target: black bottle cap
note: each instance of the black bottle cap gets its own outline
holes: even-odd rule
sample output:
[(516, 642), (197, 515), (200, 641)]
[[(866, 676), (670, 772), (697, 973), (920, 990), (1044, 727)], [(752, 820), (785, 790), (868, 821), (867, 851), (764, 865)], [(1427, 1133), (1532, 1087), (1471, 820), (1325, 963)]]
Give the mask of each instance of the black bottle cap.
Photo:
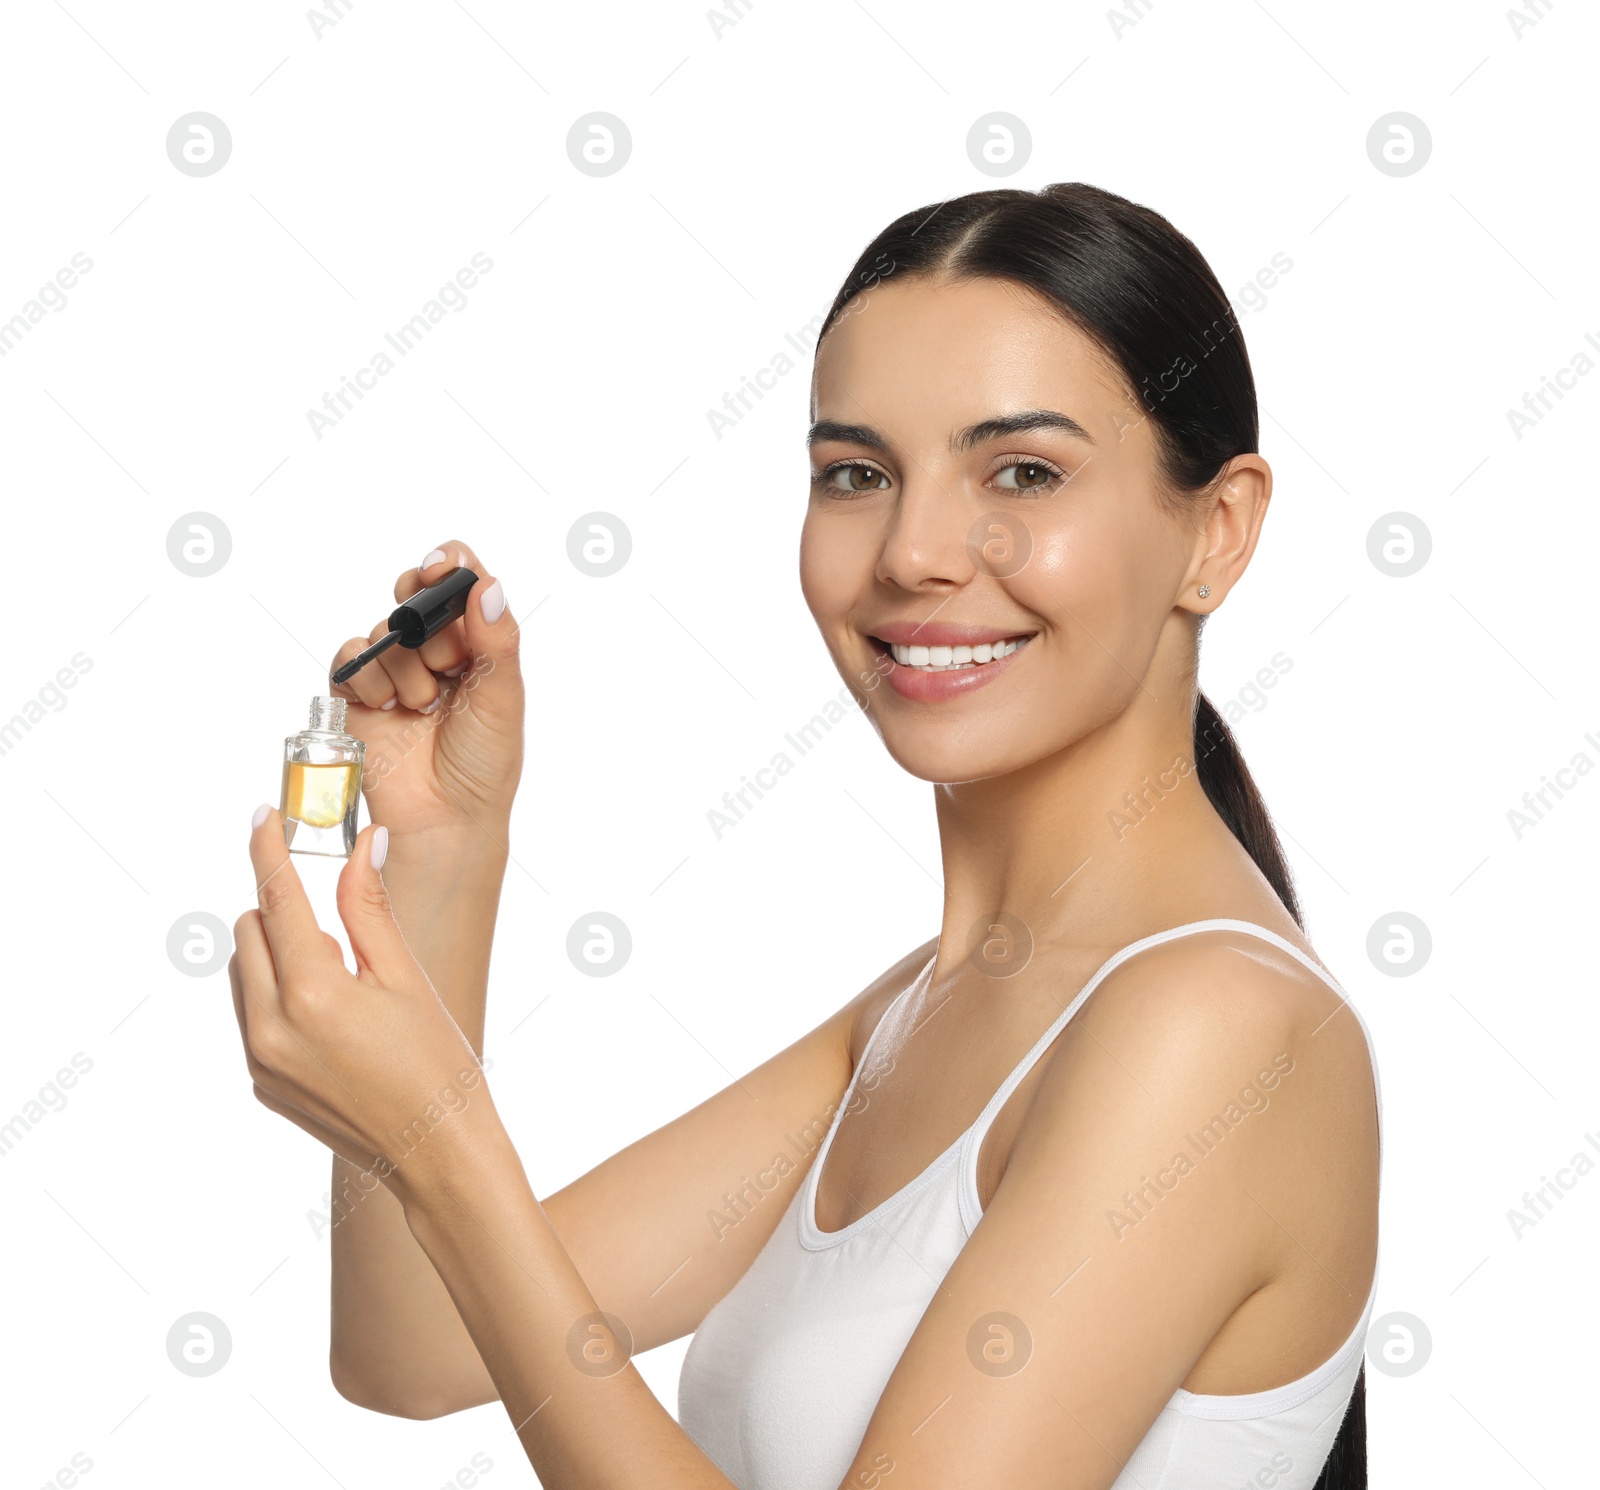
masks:
[(423, 589), (398, 606), (388, 618), (391, 630), (399, 633), (399, 644), (410, 649), (418, 648), (450, 622), (464, 614), (469, 591), (480, 577), (468, 567), (458, 567), (434, 584)]

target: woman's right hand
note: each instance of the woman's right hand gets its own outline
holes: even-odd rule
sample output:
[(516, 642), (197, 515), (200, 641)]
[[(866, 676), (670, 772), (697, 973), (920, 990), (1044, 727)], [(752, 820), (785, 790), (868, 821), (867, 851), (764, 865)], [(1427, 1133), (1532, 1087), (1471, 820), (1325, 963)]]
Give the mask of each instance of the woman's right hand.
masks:
[[(519, 626), (506, 604), (503, 590), (467, 545), (453, 539), (432, 552), (422, 566), (404, 571), (394, 585), (397, 604), (462, 565), (479, 574), (463, 614), (414, 651), (395, 644), (331, 692), (349, 700), (346, 729), (367, 744), (363, 784), (371, 820), (401, 834), (458, 829), (502, 835), (522, 770), (524, 691), (519, 659)], [(388, 632), (387, 615), (364, 637), (353, 637), (341, 646), (330, 667), (330, 673)]]

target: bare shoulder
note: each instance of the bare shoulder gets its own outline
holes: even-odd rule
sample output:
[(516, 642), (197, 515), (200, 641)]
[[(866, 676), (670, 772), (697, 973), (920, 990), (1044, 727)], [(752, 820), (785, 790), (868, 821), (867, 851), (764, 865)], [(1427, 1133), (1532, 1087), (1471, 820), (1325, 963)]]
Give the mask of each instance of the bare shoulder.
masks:
[[(1365, 1037), (1355, 1013), (1329, 979), (1270, 942), (1240, 930), (1220, 929), (1178, 937), (1135, 954), (1110, 973), (1071, 1022), (1082, 1026), (1080, 1033), (1104, 1044), (1110, 1053), (1146, 1062), (1228, 1071), (1254, 1065), (1264, 1053), (1287, 1060), (1304, 1060), (1355, 1083), (1371, 1065)], [(1300, 950), (1320, 963), (1308, 946)]]
[[(1133, 1180), (1156, 1176), (1149, 1205), (1167, 1193), (1160, 1177), (1203, 1170), (1218, 1213), (1233, 1207), (1233, 1244), (1252, 1253), (1252, 1288), (1310, 1267), (1285, 1235), (1317, 1238), (1317, 1269), (1347, 1279), (1346, 1293), (1363, 1298), (1375, 1243), (1377, 1154), (1375, 1077), (1365, 1035), (1350, 1005), (1327, 980), (1269, 942), (1239, 931), (1219, 930), (1176, 938), (1132, 956), (1106, 977), (1068, 1024), (1018, 1133), (1012, 1162), (1077, 1162), (1077, 1155), (1116, 1132)], [(1132, 1226), (1148, 1212), (1133, 1189), (1133, 1204), (1108, 1207)], [(1256, 1204), (1236, 1206), (1242, 1188)]]

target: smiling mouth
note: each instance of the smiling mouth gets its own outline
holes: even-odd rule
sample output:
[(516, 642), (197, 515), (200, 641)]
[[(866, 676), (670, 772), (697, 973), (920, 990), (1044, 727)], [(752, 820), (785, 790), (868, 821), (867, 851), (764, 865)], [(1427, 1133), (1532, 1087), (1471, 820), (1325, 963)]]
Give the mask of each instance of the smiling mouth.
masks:
[(1031, 639), (1031, 633), (973, 646), (934, 646), (887, 643), (874, 636), (869, 638), (874, 647), (892, 658), (899, 665), (923, 672), (938, 672), (976, 669), (1008, 656), (1024, 647)]

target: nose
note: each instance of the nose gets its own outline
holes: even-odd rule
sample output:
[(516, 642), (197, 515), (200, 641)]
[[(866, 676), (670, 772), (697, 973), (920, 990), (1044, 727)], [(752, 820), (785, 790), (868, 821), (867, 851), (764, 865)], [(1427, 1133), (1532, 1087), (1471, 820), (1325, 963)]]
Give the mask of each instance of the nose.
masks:
[(977, 569), (969, 542), (975, 512), (971, 503), (960, 491), (944, 484), (929, 474), (918, 472), (904, 480), (884, 538), (876, 568), (878, 581), (911, 592), (940, 592), (967, 584)]

